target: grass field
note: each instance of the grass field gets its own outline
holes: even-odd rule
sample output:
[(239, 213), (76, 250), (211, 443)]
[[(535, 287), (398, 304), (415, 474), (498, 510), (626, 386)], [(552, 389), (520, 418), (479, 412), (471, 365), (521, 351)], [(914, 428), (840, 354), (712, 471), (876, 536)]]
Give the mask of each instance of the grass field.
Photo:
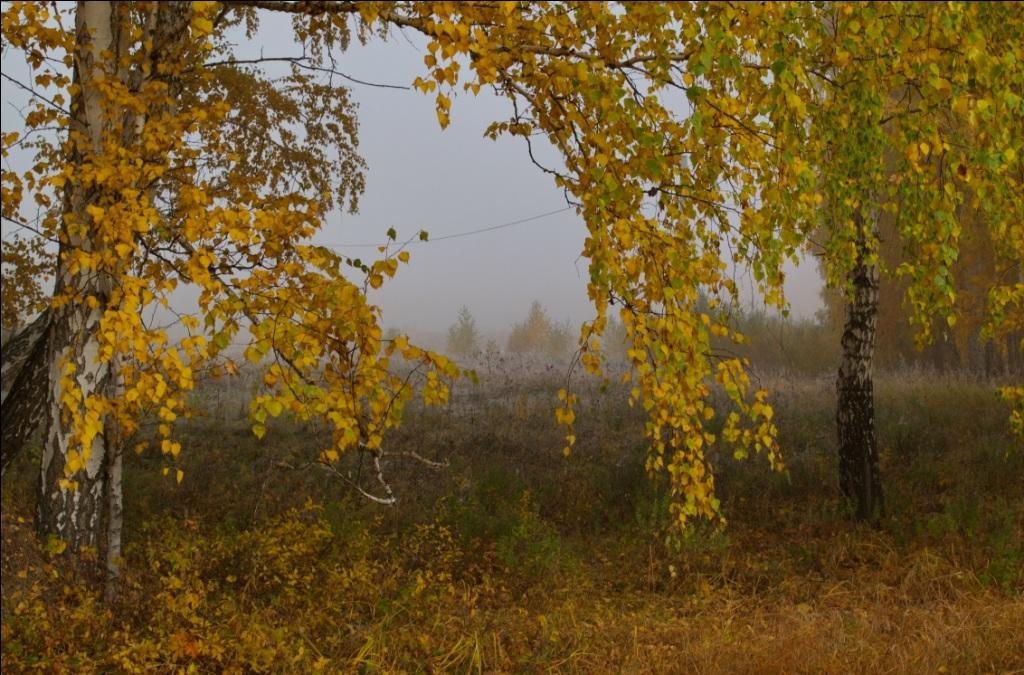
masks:
[[(772, 474), (763, 458), (736, 462), (724, 451), (712, 451), (728, 525), (697, 526), (684, 537), (666, 540), (666, 500), (643, 473), (643, 420), (620, 388), (581, 384), (577, 450), (566, 459), (551, 409), (563, 372), (498, 366), (482, 374), (481, 385), (460, 384), (447, 409), (411, 409), (405, 424), (387, 439), (388, 447), (449, 461), (436, 471), (408, 459), (386, 466), (400, 501), (393, 509), (371, 504), (334, 475), (306, 465), (325, 444), (320, 429), (279, 420), (259, 442), (248, 431), (245, 381), (214, 383), (195, 394), (202, 416), (181, 423), (183, 483), (161, 473), (165, 460), (149, 454), (130, 458), (126, 489), (126, 580), (119, 604), (107, 608), (86, 578), (47, 552), (31, 532), (34, 466), (29, 456), (7, 473), (3, 493), (3, 665), (5, 671), (288, 672), (495, 672), (1024, 672), (1024, 455), (1005, 434), (1007, 412), (987, 383), (967, 379), (887, 375), (877, 383), (878, 422), (888, 513), (877, 527), (854, 524), (836, 493), (832, 384), (826, 379), (764, 382), (772, 388), (788, 471)], [(367, 472), (353, 455), (343, 469), (362, 482)]]

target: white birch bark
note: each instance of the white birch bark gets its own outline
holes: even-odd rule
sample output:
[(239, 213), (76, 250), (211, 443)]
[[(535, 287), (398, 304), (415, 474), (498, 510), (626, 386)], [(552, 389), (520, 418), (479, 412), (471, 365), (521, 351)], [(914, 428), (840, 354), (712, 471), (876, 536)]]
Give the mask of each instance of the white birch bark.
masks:
[[(69, 364), (75, 365), (74, 382), (83, 399), (108, 394), (112, 372), (111, 362), (100, 359), (99, 326), (110, 290), (109, 278), (95, 270), (72, 272), (67, 265), (66, 255), (75, 250), (95, 250), (89, 230), (82, 234), (73, 234), (65, 230), (62, 240), (55, 292), (59, 296), (69, 290), (81, 298), (92, 296), (99, 301), (94, 308), (83, 302), (69, 302), (55, 311), (51, 321), (47, 357), (48, 366), (38, 523), (42, 532), (55, 535), (69, 544), (70, 549), (99, 546), (106, 484), (106, 439), (102, 433), (96, 436), (88, 447), (82, 449), (85, 467), (69, 476), (67, 469), (69, 454), (74, 448), (74, 431), (68, 421), (64, 402), (66, 391), (62, 375)], [(72, 102), (72, 128), (91, 143), (93, 153), (101, 150), (105, 124), (103, 100), (95, 82), (104, 62), (102, 52), (107, 51), (116, 58), (119, 51), (115, 33), (117, 19), (112, 2), (78, 2), (76, 17), (76, 30), (80, 46), (73, 76), (80, 89)], [(98, 196), (79, 187), (73, 187), (64, 194), (64, 212), (87, 224), (86, 209)], [(82, 162), (82, 149), (77, 149), (71, 161)]]

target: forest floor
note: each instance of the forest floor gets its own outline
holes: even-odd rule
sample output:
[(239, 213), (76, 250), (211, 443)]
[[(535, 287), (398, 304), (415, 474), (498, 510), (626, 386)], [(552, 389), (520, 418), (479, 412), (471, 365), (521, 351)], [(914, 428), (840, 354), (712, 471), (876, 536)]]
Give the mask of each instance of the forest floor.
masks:
[[(120, 599), (107, 606), (97, 585), (34, 536), (31, 521), (36, 457), (26, 456), (4, 476), (2, 507), (2, 663), (4, 671), (267, 672), (698, 672), (720, 673), (807, 672), (1024, 672), (1024, 453), (1006, 434), (1007, 411), (990, 384), (965, 378), (883, 376), (877, 384), (878, 427), (888, 515), (875, 526), (855, 524), (836, 493), (833, 392), (828, 379), (771, 381), (787, 470), (773, 473), (761, 457), (735, 462), (727, 452), (712, 452), (727, 525), (697, 525), (683, 537), (666, 540), (666, 497), (644, 474), (643, 418), (620, 388), (584, 384), (579, 404), (576, 451), (566, 459), (552, 410), (560, 380), (556, 371), (521, 376), (506, 366), (482, 375), (483, 385), (461, 384), (450, 407), (409, 411), (405, 425), (388, 436), (387, 447), (449, 461), (446, 469), (432, 470), (410, 459), (388, 463), (398, 506), (375, 506), (333, 475), (305, 465), (327, 444), (318, 428), (278, 420), (256, 441), (245, 418), (246, 384), (206, 385), (194, 400), (203, 415), (181, 422), (182, 456), (165, 477), (166, 459), (149, 453), (131, 457), (126, 470), (126, 571)], [(345, 467), (359, 481), (366, 472), (354, 455)]]

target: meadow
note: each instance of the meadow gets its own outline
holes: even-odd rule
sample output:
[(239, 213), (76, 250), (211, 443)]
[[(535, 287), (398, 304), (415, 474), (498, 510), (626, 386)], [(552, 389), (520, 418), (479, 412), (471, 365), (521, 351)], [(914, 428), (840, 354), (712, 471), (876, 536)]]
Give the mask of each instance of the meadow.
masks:
[[(156, 453), (130, 454), (126, 474), (125, 581), (117, 603), (106, 605), (96, 583), (32, 534), (36, 457), (26, 455), (3, 477), (2, 651), (4, 672), (750, 672), (1024, 672), (1024, 456), (1006, 434), (1006, 412), (989, 381), (911, 371), (879, 375), (875, 390), (888, 514), (876, 526), (854, 523), (836, 488), (833, 384), (829, 377), (769, 377), (762, 383), (773, 390), (787, 470), (772, 473), (763, 457), (736, 461), (725, 450), (711, 450), (727, 524), (697, 524), (683, 536), (667, 537), (667, 497), (644, 473), (643, 413), (628, 406), (622, 386), (574, 379), (579, 398), (576, 450), (567, 458), (552, 410), (566, 370), (497, 356), (478, 366), (481, 383), (459, 382), (445, 408), (410, 407), (404, 425), (385, 440), (397, 456), (385, 465), (399, 502), (389, 508), (361, 498), (345, 480), (309, 463), (328, 442), (324, 429), (279, 418), (260, 441), (251, 435), (246, 406), (252, 375), (206, 383), (193, 396), (197, 415), (180, 423), (182, 483)], [(342, 467), (343, 476), (367, 486), (368, 463), (353, 454)], [(447, 463), (431, 469), (401, 452)]]

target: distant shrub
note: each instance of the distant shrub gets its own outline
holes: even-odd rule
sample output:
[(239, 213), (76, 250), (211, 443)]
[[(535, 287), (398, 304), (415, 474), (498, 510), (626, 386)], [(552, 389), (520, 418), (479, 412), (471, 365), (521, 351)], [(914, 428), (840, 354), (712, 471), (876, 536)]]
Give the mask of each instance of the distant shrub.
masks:
[(538, 301), (534, 301), (525, 320), (514, 326), (508, 340), (508, 350), (514, 354), (524, 355), (529, 354), (556, 359), (561, 359), (567, 357), (573, 344), (572, 333), (568, 323), (558, 324), (552, 322), (544, 308)]
[(457, 321), (449, 328), (447, 340), (447, 352), (453, 355), (464, 357), (470, 356), (479, 352), (479, 346), (480, 334), (471, 311), (464, 305), (459, 311)]

